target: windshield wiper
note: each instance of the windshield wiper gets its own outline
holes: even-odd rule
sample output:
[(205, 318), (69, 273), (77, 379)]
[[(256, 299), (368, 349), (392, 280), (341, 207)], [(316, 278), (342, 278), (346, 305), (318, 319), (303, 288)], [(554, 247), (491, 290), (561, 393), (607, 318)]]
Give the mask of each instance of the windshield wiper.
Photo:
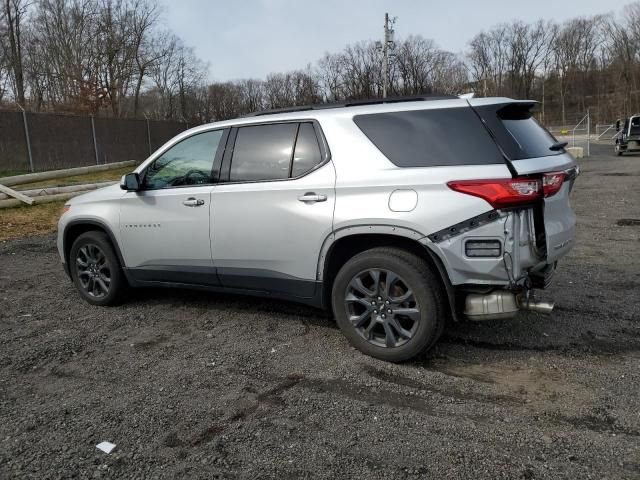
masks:
[(549, 150), (556, 151), (562, 150), (562, 149), (568, 145), (568, 142), (557, 142), (555, 143), (549, 147)]

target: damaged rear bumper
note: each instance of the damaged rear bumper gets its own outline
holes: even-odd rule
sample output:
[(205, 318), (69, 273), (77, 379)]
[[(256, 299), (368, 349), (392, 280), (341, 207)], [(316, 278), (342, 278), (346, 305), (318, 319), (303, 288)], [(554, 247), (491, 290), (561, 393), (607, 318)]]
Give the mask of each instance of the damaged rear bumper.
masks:
[(534, 300), (531, 289), (544, 289), (550, 284), (554, 275), (558, 259), (570, 250), (575, 229), (575, 217), (572, 212), (565, 224), (567, 242), (549, 256), (542, 207), (532, 207), (510, 210), (494, 210), (423, 238), (421, 242), (441, 258), (455, 293), (455, 310), (472, 319), (508, 318), (513, 316), (520, 310), (530, 310), (542, 313), (549, 313), (554, 305)]

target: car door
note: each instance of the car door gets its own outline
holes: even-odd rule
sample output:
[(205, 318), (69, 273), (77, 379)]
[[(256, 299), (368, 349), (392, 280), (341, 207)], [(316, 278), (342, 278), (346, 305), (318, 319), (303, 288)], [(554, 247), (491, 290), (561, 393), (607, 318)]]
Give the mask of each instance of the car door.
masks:
[(133, 278), (142, 281), (157, 281), (193, 284), (216, 285), (218, 281), (212, 264), (210, 240), (210, 206), (212, 185), (216, 180), (213, 173), (216, 156), (221, 160), (228, 131), (219, 129), (197, 133), (176, 143), (159, 156), (140, 174), (142, 186), (140, 191), (126, 193), (121, 200), (120, 232), (126, 266)]
[(222, 166), (221, 180), (212, 193), (211, 211), (213, 259), (222, 285), (227, 287), (276, 292), (298, 298), (311, 298), (317, 290), (315, 281), (319, 251), (324, 240), (331, 233), (335, 198), (335, 172), (326, 143), (318, 124), (308, 121), (241, 126), (232, 130)]

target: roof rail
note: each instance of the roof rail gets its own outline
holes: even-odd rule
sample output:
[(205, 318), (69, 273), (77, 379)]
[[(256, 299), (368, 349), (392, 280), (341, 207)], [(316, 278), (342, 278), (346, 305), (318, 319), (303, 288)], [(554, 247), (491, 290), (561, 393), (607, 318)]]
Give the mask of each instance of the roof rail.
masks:
[(338, 102), (300, 106), (295, 106), (254, 112), (244, 116), (249, 117), (266, 115), (314, 110), (319, 110), (357, 106), (372, 105), (390, 103), (439, 100), (450, 99), (458, 99), (458, 96), (445, 94), (424, 94), (426, 95), (390, 97), (384, 99), (380, 98), (357, 100), (350, 100), (342, 102)]

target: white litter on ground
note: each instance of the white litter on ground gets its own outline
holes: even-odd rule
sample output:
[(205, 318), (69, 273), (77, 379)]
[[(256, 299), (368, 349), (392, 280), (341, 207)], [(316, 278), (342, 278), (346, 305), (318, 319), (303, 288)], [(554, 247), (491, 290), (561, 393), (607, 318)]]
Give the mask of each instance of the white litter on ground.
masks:
[(102, 442), (96, 445), (96, 449), (97, 448), (107, 454), (111, 453), (116, 446), (115, 444), (105, 441)]

